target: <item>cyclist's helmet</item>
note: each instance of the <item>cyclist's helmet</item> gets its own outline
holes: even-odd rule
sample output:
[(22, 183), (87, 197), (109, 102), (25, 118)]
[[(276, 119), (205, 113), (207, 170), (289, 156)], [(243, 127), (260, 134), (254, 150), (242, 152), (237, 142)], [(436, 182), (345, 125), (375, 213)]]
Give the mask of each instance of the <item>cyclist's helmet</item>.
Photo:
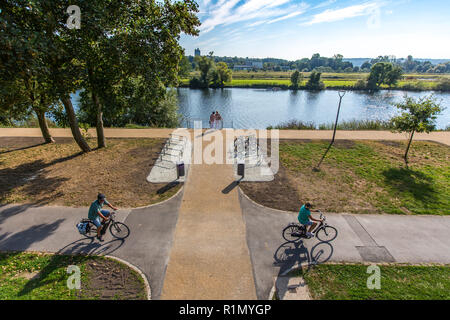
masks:
[(105, 200), (106, 196), (104, 194), (100, 193), (98, 195), (98, 201)]

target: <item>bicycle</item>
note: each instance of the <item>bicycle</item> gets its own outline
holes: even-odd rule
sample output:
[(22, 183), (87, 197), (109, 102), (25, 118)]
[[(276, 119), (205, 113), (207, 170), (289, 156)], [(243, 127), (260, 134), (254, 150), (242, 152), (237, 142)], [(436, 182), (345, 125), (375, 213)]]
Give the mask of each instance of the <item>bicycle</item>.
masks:
[[(103, 236), (106, 232), (109, 226), (110, 233), (111, 231), (112, 236), (118, 239), (124, 239), (128, 237), (130, 232), (128, 226), (121, 222), (115, 221), (115, 216), (116, 212), (112, 212), (109, 216), (108, 220), (106, 222), (102, 222), (102, 228), (101, 235)], [(92, 239), (97, 236), (97, 228), (91, 219), (83, 219), (81, 223), (87, 223), (86, 228), (85, 237)]]
[[(326, 223), (326, 217), (319, 210), (320, 214), (320, 219), (322, 220), (313, 232), (312, 232), (320, 241), (327, 242), (333, 241), (337, 236), (338, 232), (336, 228), (331, 226)], [(292, 223), (283, 229), (282, 235), (284, 239), (289, 242), (295, 242), (301, 238), (305, 238), (307, 239), (311, 238), (306, 235), (307, 231), (306, 227), (298, 223)]]

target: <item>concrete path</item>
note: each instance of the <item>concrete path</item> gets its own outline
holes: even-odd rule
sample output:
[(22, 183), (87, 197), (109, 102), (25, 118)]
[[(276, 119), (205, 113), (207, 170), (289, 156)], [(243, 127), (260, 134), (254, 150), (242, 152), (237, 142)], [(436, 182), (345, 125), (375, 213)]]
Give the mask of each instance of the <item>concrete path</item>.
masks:
[[(401, 133), (393, 133), (389, 131), (337, 131), (336, 140), (408, 140), (407, 134)], [(173, 129), (132, 129), (110, 128), (105, 128), (105, 136), (109, 138), (168, 138)], [(330, 140), (332, 136), (332, 131), (323, 130), (280, 130), (280, 139), (321, 139)], [(0, 137), (41, 137), (42, 135), (39, 128), (0, 128)], [(450, 132), (433, 132), (429, 134), (423, 133), (416, 133), (414, 137), (414, 141), (425, 140), (438, 142), (443, 144), (450, 145)], [(52, 128), (49, 132), (55, 137), (72, 137), (70, 129)], [(96, 133), (95, 128), (89, 130), (90, 135), (95, 137)]]
[(297, 221), (297, 214), (266, 208), (251, 202), (240, 190), (240, 201), (246, 225), (247, 241), (251, 256), (258, 299), (268, 299), (270, 291), (278, 276), (282, 276), (302, 264), (322, 263), (327, 261), (344, 262), (387, 262), (410, 263), (435, 263), (450, 264), (450, 239), (448, 235), (450, 228), (450, 216), (415, 216), (381, 215), (326, 214), (327, 222), (338, 229), (338, 237), (330, 243), (321, 242), (314, 238), (294, 243), (287, 243), (282, 236), (282, 231), (289, 223)]
[(180, 209), (179, 216), (163, 289), (162, 299), (196, 299), (221, 300), (256, 299), (256, 292), (254, 283), (250, 258), (245, 236), (245, 227), (239, 202), (238, 193), (234, 179), (232, 165), (220, 165), (192, 164), (186, 181), (183, 202)]
[(130, 229), (130, 236), (124, 240), (116, 240), (108, 231), (105, 235), (105, 243), (88, 239), (79, 234), (75, 226), (81, 219), (87, 217), (88, 208), (48, 207), (34, 207), (27, 205), (0, 207), (0, 250), (7, 251), (40, 251), (64, 254), (112, 255), (125, 260), (137, 267), (145, 274), (150, 284), (152, 299), (159, 299), (162, 288), (174, 231), (178, 215), (178, 210), (181, 203), (182, 195), (182, 190), (177, 196), (163, 203), (146, 208), (136, 209), (121, 209), (117, 215), (117, 219), (126, 223)]

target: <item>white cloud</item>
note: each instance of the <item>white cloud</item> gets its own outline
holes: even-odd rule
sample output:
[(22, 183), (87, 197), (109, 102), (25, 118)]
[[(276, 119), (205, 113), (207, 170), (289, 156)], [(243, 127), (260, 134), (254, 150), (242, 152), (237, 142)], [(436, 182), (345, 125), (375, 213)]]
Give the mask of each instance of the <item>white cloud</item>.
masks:
[(268, 22), (268, 24), (270, 24), (284, 20), (289, 19), (304, 13), (304, 11), (297, 11), (292, 13), (291, 13), (287, 15), (274, 19)]
[(270, 19), (277, 18), (271, 23), (293, 17), (299, 15), (308, 5), (304, 3), (286, 6), (287, 5), (295, 0), (248, 0), (243, 4), (239, 6), (241, 0), (219, 0), (215, 5), (211, 5), (209, 17), (204, 21), (200, 27), (200, 31), (204, 33), (211, 31), (216, 27), (220, 25), (227, 25), (238, 22), (256, 20), (248, 26), (255, 26), (270, 22)]
[(328, 6), (336, 2), (336, 0), (327, 0), (329, 1), (325, 1), (320, 3), (312, 8), (312, 9), (316, 9)]
[(368, 15), (372, 14), (374, 10), (375, 10), (381, 6), (381, 4), (376, 2), (368, 2), (363, 4), (351, 6), (340, 9), (328, 9), (321, 13), (314, 15), (312, 19), (308, 22), (303, 25), (311, 25), (319, 23), (328, 22), (333, 22), (355, 17), (361, 16)]

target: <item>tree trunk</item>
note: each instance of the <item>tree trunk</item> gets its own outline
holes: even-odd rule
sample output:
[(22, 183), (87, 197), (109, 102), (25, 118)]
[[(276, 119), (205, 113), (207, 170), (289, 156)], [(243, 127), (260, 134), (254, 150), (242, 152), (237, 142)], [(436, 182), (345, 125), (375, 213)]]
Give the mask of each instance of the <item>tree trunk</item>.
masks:
[(36, 113), (40, 128), (45, 141), (45, 143), (54, 143), (55, 141), (52, 137), (49, 131), (45, 116), (45, 112), (41, 110), (38, 108), (34, 108), (35, 113)]
[(406, 165), (408, 165), (408, 157), (407, 159), (408, 154), (413, 138), (415, 131), (416, 130), (413, 130), (410, 136), (410, 139), (405, 153), (404, 158)]
[(91, 149), (83, 137), (80, 131), (73, 107), (69, 96), (64, 96), (66, 97), (61, 98), (61, 100), (64, 105), (68, 118), (72, 133), (75, 140), (78, 145), (83, 152), (89, 152), (92, 150)]
[(102, 110), (102, 106), (99, 100), (97, 95), (92, 90), (92, 96), (94, 104), (97, 108), (97, 121), (96, 128), (97, 134), (98, 148), (102, 148), (106, 147), (106, 141), (104, 133), (103, 123), (102, 114), (103, 116)]

